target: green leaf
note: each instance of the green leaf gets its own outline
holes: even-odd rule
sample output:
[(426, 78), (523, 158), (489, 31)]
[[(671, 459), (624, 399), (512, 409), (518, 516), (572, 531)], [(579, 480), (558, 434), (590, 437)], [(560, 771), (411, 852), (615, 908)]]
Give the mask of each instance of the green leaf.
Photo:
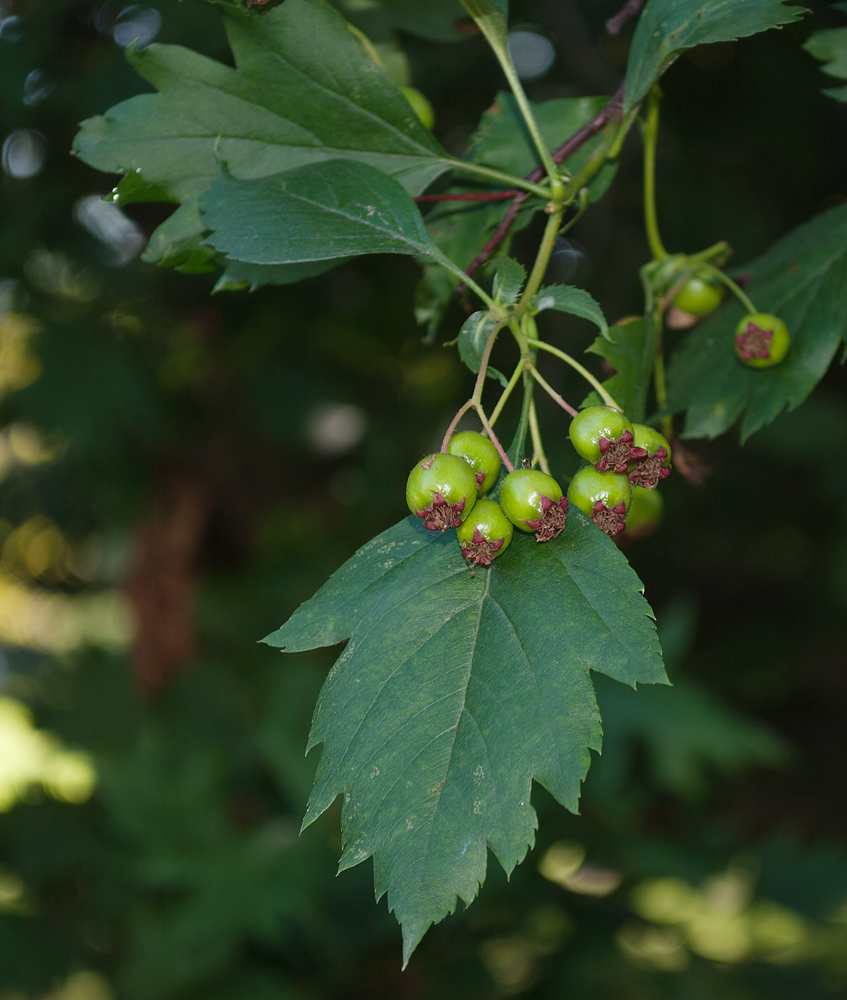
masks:
[(523, 265), (511, 258), (503, 257), (489, 261), (488, 267), (495, 270), (492, 295), (496, 302), (508, 306), (516, 304), (519, 298), (526, 279), (526, 272)]
[[(599, 336), (586, 350), (604, 357), (617, 373), (602, 383), (632, 421), (639, 422), (645, 420), (647, 397), (653, 371), (655, 338), (650, 317), (645, 315), (622, 326), (613, 326), (606, 336)], [(582, 406), (599, 405), (603, 402), (596, 392), (591, 392), (583, 402)]]
[(682, 52), (697, 45), (731, 41), (748, 36), (797, 20), (807, 11), (803, 7), (785, 7), (785, 0), (649, 0), (640, 16), (632, 43), (628, 62), (625, 113), (640, 103), (652, 85), (669, 67)]
[(541, 288), (531, 302), (536, 313), (550, 309), (571, 314), (590, 321), (599, 327), (603, 335), (607, 336), (609, 332), (607, 322), (601, 308), (594, 298), (585, 290), (573, 286), (561, 285), (554, 285)]
[(430, 925), (454, 910), (458, 897), (470, 904), (485, 877), (488, 847), (509, 874), (533, 845), (537, 819), (530, 801), (532, 781), (537, 780), (562, 804), (575, 811), (592, 749), (600, 749), (602, 733), (589, 671), (598, 671), (627, 684), (667, 682), (657, 638), (641, 584), (615, 545), (574, 508), (562, 536), (542, 546), (527, 536), (517, 538), (491, 568), (470, 573), (453, 537), (429, 534), (416, 517), (407, 518), (364, 546), (266, 642), (293, 652), (350, 640), (326, 680), (316, 709), (309, 746), (323, 743), (322, 757), (303, 825), (308, 826), (343, 794), (341, 871), (373, 856), (377, 898), (388, 893), (388, 903), (403, 927), (405, 962)]
[[(237, 68), (231, 68), (180, 46), (153, 44), (127, 53), (132, 66), (160, 92), (140, 95), (118, 104), (104, 115), (83, 122), (73, 147), (85, 162), (104, 171), (137, 174), (146, 184), (160, 188), (197, 222), (196, 203), (224, 161), (233, 176), (248, 180), (339, 157), (371, 165), (396, 178), (408, 190), (416, 194), (449, 167), (450, 159), (419, 120), (397, 85), (369, 58), (338, 12), (322, 0), (289, 0), (283, 5), (260, 14), (229, 5), (220, 5)], [(154, 234), (146, 258), (171, 262), (187, 252), (184, 239), (176, 252), (172, 232)], [(201, 242), (195, 225), (194, 246)]]
[(780, 315), (788, 326), (793, 343), (784, 361), (772, 368), (756, 370), (739, 363), (734, 352), (734, 330), (744, 311), (738, 304), (726, 307), (692, 332), (668, 371), (669, 413), (686, 410), (685, 437), (717, 437), (743, 415), (741, 433), (742, 441), (774, 419), (784, 409), (799, 406), (825, 374), (842, 338), (847, 338), (847, 204), (842, 204), (793, 231), (744, 269), (752, 276), (747, 291), (759, 310)]
[[(498, 322), (489, 313), (482, 310), (471, 315), (464, 323), (457, 339), (458, 350), (462, 360), (473, 373), (478, 373), (480, 368), (482, 356), (487, 342)], [(498, 380), (505, 387), (508, 381), (502, 373), (489, 365), (487, 369), (487, 376)]]
[[(815, 58), (825, 63), (821, 68), (824, 73), (842, 80), (847, 80), (847, 27), (843, 27), (815, 32), (802, 47)], [(847, 102), (847, 86), (824, 90), (824, 93), (840, 101)], [(847, 14), (847, 4), (837, 3), (831, 6)]]
[(399, 253), (440, 260), (441, 255), (429, 236), (415, 204), (399, 183), (366, 164), (340, 160), (319, 163), (253, 181), (239, 180), (223, 172), (200, 201), (207, 227), (213, 231), (207, 242), (229, 257), (250, 263), (277, 265), (317, 261), (375, 253)]

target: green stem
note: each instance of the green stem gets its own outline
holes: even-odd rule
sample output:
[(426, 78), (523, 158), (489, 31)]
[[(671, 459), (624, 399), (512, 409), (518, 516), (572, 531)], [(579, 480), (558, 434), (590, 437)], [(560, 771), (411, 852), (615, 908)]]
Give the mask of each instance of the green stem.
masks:
[(506, 321), (505, 319), (495, 325), (487, 341), (480, 361), (480, 365), (471, 399), (473, 405), (478, 407), (481, 403), (481, 398), (490, 357), (496, 337)]
[(565, 401), (561, 394), (557, 393), (541, 375), (532, 363), (527, 361), (525, 367), (529, 373), (554, 400), (561, 407), (572, 417), (576, 416), (578, 411)]
[(475, 411), (491, 441), (495, 446), (508, 472), (513, 472), (515, 468), (513, 464), (498, 438), (483, 410), (481, 405), (475, 404), (474, 407)]
[(515, 387), (521, 375), (524, 371), (524, 363), (522, 360), (515, 369), (492, 413), (490, 418), (490, 422), (492, 426), (496, 423), (507, 401)]
[(721, 270), (709, 264), (703, 264), (701, 268), (722, 282), (742, 303), (750, 314), (758, 312), (757, 308), (743, 290), (727, 275)]
[(654, 85), (649, 94), (647, 115), (642, 127), (644, 146), (644, 207), (646, 232), (650, 249), (654, 260), (661, 260), (668, 256), (660, 237), (656, 211), (655, 186), (655, 159), (659, 122), (659, 106), (660, 96), (657, 86)]
[[(654, 378), (654, 384), (657, 406), (660, 411), (664, 411), (667, 403), (667, 393), (665, 371), (665, 363), (663, 349), (663, 316), (661, 304), (657, 304), (653, 311), (653, 320), (655, 331)], [(671, 416), (663, 416), (662, 421), (662, 431), (666, 438), (671, 438), (673, 431), (672, 420)]]
[(461, 282), (474, 291), (477, 296), (484, 302), (489, 309), (495, 308), (495, 302), (469, 275), (444, 254), (439, 252), (430, 254), (431, 258), (460, 279)]
[(528, 305), (541, 286), (559, 232), (564, 209), (561, 208), (549, 215), (533, 267), (522, 295), (514, 311), (514, 315), (519, 316), (527, 309)]
[(483, 165), (456, 158), (450, 158), (446, 161), (454, 171), (470, 174), (501, 183), (510, 188), (518, 188), (534, 194), (544, 199), (549, 200), (551, 196), (551, 190), (544, 186)]
[(583, 377), (601, 397), (606, 405), (623, 412), (622, 408), (605, 388), (600, 381), (570, 355), (547, 343), (536, 339), (528, 339), (528, 343), (557, 357), (569, 365)]
[(530, 402), (529, 417), (529, 426), (534, 449), (535, 457), (543, 472), (549, 476), (551, 474), (549, 465), (543, 445), (540, 432), (534, 400)]

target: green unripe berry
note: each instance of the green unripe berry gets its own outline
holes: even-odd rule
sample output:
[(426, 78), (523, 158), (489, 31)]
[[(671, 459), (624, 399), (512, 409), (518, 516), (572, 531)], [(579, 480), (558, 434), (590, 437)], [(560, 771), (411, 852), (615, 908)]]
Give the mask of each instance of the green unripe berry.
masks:
[(568, 500), (581, 510), (606, 534), (613, 536), (625, 528), (625, 518), (631, 502), (632, 494), (629, 482), (626, 475), (600, 472), (593, 467), (587, 466), (577, 471), (570, 484), (568, 491)]
[(487, 566), (505, 551), (512, 539), (513, 527), (498, 503), (485, 499), (477, 500), (473, 509), (457, 530), (457, 537), (465, 557), (470, 564)]
[(632, 502), (626, 516), (626, 536), (628, 540), (645, 537), (651, 534), (662, 518), (664, 503), (660, 493), (656, 490), (649, 490), (635, 484), (632, 488)]
[(572, 419), (569, 434), (573, 446), (582, 457), (595, 464), (596, 468), (602, 472), (609, 471), (619, 473), (625, 472), (631, 456), (631, 448), (633, 437), (632, 425), (623, 413), (611, 407), (605, 406), (591, 406), (581, 411)]
[(633, 424), (632, 460), (629, 464), (627, 474), (631, 485), (653, 490), (660, 480), (670, 475), (671, 448), (665, 437), (652, 427), (641, 424)]
[(703, 317), (713, 312), (720, 304), (723, 298), (723, 293), (722, 289), (709, 281), (706, 273), (702, 274), (695, 273), (680, 289), (673, 298), (673, 305), (684, 312), (696, 317)]
[(415, 113), (426, 129), (430, 130), (434, 127), (435, 119), (434, 110), (429, 100), (418, 89), (404, 85), (401, 89)]
[(530, 469), (519, 469), (507, 475), (500, 487), (500, 506), (510, 521), (521, 530), (535, 532), (537, 542), (547, 541), (557, 536), (565, 527), (568, 502), (558, 484), (553, 478), (538, 470)]
[(790, 338), (786, 324), (778, 316), (762, 313), (755, 313), (743, 317), (736, 328), (735, 343), (735, 352), (743, 364), (755, 368), (766, 368), (780, 363), (788, 352), (790, 344)]
[(428, 530), (445, 530), (458, 527), (474, 506), (477, 498), (477, 487), (476, 478), (469, 464), (460, 457), (442, 453), (435, 453), (424, 458), (413, 468), (407, 480), (406, 499), (410, 510), (423, 520)]
[(499, 474), (502, 462), (499, 453), (490, 439), (475, 431), (462, 431), (452, 437), (448, 446), (448, 453), (464, 458), (470, 465), (476, 477), (479, 493), (484, 494), (493, 486)]

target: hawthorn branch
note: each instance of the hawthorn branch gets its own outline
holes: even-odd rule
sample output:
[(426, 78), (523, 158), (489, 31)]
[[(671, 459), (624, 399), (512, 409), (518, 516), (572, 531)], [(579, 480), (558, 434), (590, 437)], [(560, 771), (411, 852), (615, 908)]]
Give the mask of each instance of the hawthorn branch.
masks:
[(611, 35), (618, 35), (627, 22), (638, 14), (645, 4), (646, 0), (627, 0), (627, 2), (621, 10), (615, 15), (607, 20), (605, 25), (607, 33)]
[[(622, 111), (626, 81), (622, 81), (616, 92), (607, 104), (594, 117), (551, 153), (554, 162), (559, 165), (567, 159), (586, 142), (599, 133), (609, 122), (620, 118)], [(490, 259), (506, 238), (529, 193), (521, 191), (516, 193), (506, 214), (493, 235), (467, 268), (465, 273), (471, 276)], [(526, 175), (525, 179), (532, 182), (538, 182), (544, 175), (544, 168), (538, 165), (533, 171)], [(457, 295), (461, 296), (464, 292), (464, 285), (457, 287)]]

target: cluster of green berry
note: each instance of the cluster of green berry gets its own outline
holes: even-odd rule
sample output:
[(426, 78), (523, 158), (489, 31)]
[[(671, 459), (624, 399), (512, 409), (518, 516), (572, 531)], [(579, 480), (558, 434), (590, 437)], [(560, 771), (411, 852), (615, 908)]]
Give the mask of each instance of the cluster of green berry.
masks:
[(427, 530), (442, 531), (455, 528), (463, 555), (473, 565), (489, 566), (511, 543), (514, 527), (534, 534), (538, 542), (547, 542), (558, 536), (565, 527), (569, 503), (574, 503), (604, 532), (613, 537), (625, 528), (628, 516), (641, 504), (641, 494), (649, 494), (670, 472), (671, 450), (666, 438), (649, 426), (631, 423), (622, 412), (607, 406), (592, 406), (580, 412), (571, 422), (570, 439), (579, 454), (593, 464), (581, 468), (572, 479), (566, 495), (552, 476), (531, 467), (511, 471), (501, 482), (498, 501), (484, 498), (500, 474), (501, 457), (492, 441), (475, 431), (463, 431), (450, 438), (447, 451), (428, 455), (413, 468), (407, 481), (406, 498), (410, 511), (423, 520)]
[(475, 431), (463, 431), (451, 437), (447, 452), (428, 455), (414, 467), (407, 480), (406, 499), (410, 510), (423, 520), (427, 529), (443, 531), (454, 528), (463, 554), (470, 564), (487, 566), (506, 550), (512, 539), (514, 527), (535, 534), (537, 541), (544, 542), (556, 537), (565, 527), (568, 500), (553, 478), (538, 470), (520, 469), (510, 472), (501, 483), (498, 502), (484, 497), (497, 480), (500, 472), (501, 458), (493, 442)]
[(670, 474), (671, 449), (665, 437), (653, 428), (642, 424), (634, 424), (620, 411), (608, 406), (592, 406), (581, 411), (572, 419), (569, 435), (575, 450), (591, 464), (579, 469), (572, 479), (567, 494), (569, 501), (583, 511), (599, 528), (612, 537), (623, 531), (630, 516), (655, 506), (648, 497), (660, 482)]

